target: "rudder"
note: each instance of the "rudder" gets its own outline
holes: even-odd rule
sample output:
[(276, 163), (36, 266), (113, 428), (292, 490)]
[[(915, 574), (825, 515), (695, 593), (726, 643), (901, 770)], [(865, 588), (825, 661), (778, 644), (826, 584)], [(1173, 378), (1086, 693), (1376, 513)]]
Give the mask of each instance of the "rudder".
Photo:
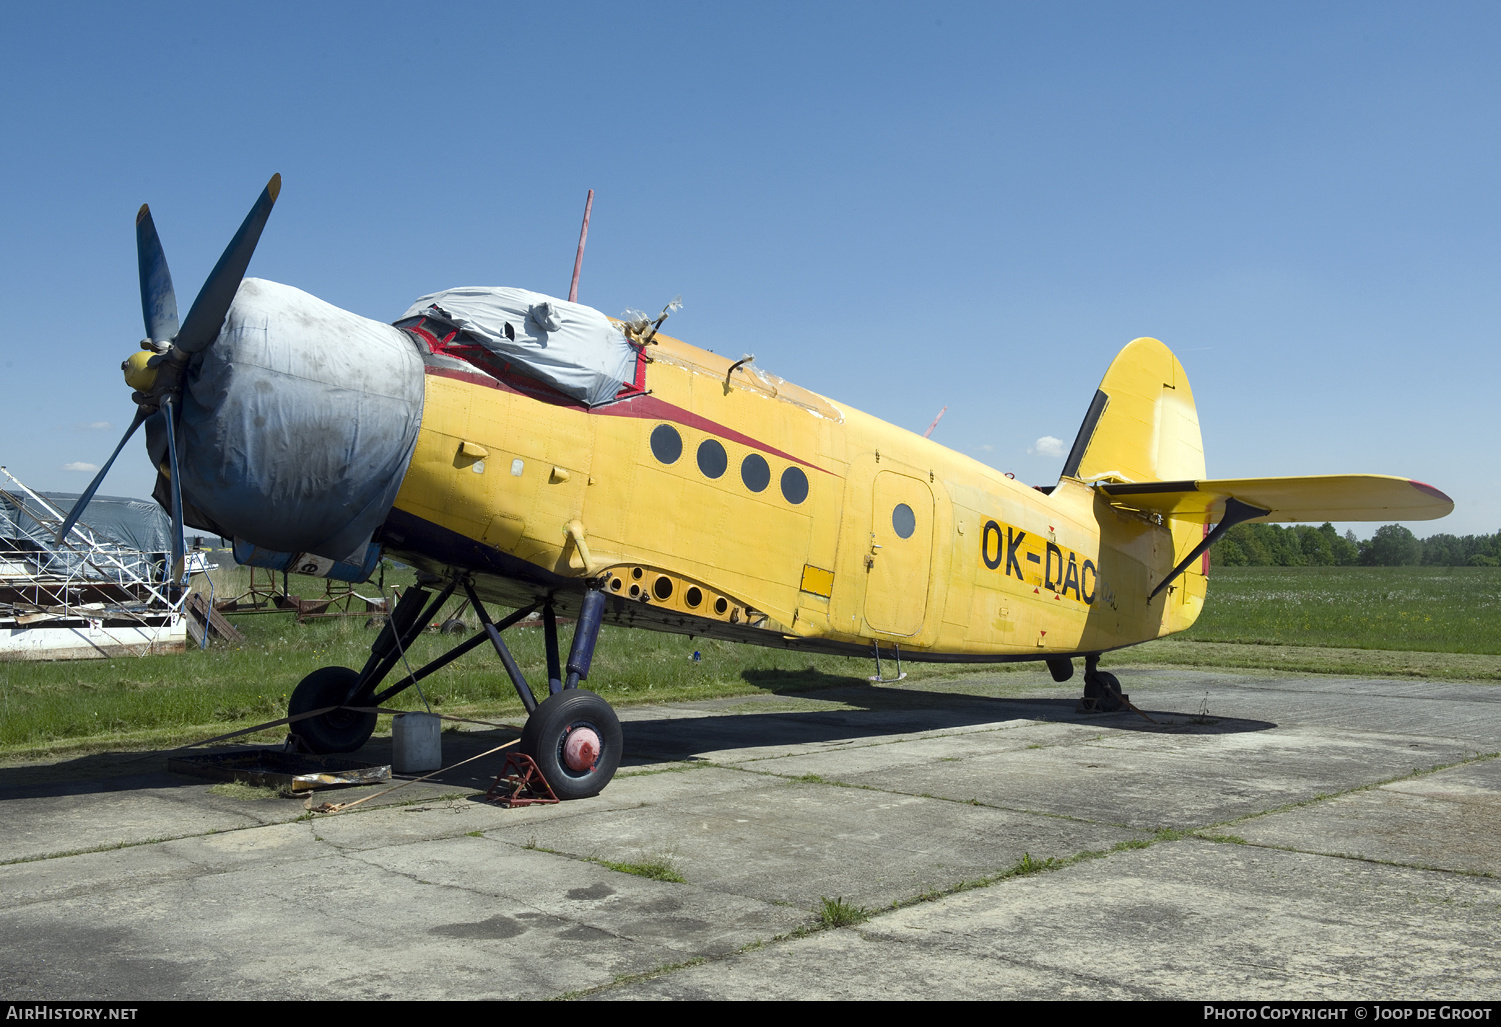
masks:
[(1099, 386), (1064, 465), (1063, 476), (1088, 481), (1113, 481), (1134, 482), (1203, 479), (1206, 475), (1201, 433), (1196, 408), (1186, 373), (1174, 354), (1159, 340), (1140, 337), (1126, 345), (1115, 358)]

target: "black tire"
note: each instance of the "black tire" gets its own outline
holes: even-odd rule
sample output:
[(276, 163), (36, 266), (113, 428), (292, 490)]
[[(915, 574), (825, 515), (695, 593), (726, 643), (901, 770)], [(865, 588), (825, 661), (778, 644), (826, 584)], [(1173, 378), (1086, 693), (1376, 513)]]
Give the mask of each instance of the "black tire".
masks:
[[(533, 758), (556, 796), (563, 800), (583, 798), (598, 794), (611, 780), (619, 765), (623, 751), (623, 735), (618, 718), (610, 705), (596, 693), (575, 687), (550, 696), (527, 718), (518, 749)], [(578, 727), (591, 727), (601, 739), (601, 752), (593, 767), (584, 771), (576, 771), (568, 767), (563, 758), (563, 747), (569, 732)]]
[(1110, 672), (1096, 671), (1092, 674), (1087, 674), (1085, 680), (1084, 698), (1096, 700), (1096, 712), (1115, 712), (1123, 708), (1123, 696), (1118, 679)]
[[(292, 723), (289, 730), (300, 737), (307, 749), (317, 754), (346, 753), (358, 750), (370, 739), (377, 722), (377, 714), (340, 709)], [(289, 716), (295, 716), (325, 707), (343, 704), (359, 677), (357, 671), (342, 667), (325, 667), (311, 673), (301, 681), (292, 694), (288, 709)], [(352, 701), (359, 705), (369, 705), (369, 696), (358, 696)]]

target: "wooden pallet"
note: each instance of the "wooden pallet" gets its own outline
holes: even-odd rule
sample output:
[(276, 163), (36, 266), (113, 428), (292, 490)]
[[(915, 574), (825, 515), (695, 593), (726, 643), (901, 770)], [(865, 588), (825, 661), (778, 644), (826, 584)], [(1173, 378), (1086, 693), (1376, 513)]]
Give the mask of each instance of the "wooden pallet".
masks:
[(198, 644), (203, 645), (204, 631), (232, 644), (244, 644), (246, 640), (242, 633), (235, 629), (219, 611), (211, 607), (206, 597), (200, 593), (191, 593), (188, 598), (185, 607), (187, 614), (187, 626), (189, 633)]

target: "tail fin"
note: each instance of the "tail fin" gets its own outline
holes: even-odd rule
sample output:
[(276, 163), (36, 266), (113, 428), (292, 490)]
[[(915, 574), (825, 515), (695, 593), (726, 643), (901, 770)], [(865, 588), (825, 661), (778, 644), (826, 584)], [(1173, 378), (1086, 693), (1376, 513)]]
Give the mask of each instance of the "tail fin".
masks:
[[(1192, 391), (1181, 363), (1165, 345), (1154, 338), (1138, 338), (1127, 344), (1110, 365), (1091, 404), (1061, 473), (1065, 477), (1101, 485), (1202, 479), (1206, 474), (1201, 431)], [(1164, 610), (1163, 634), (1189, 627), (1199, 615), (1207, 589), (1208, 557), (1198, 561), (1184, 560), (1167, 579), (1159, 581), (1158, 590), (1181, 575), (1185, 586)], [(1208, 535), (1208, 526), (1171, 517), (1167, 521), (1174, 553), (1190, 550)]]
[(1163, 517), (1173, 535), (1173, 553), (1188, 551), (1149, 593), (1148, 602), (1182, 575), (1187, 586), (1178, 602), (1189, 607), (1168, 630), (1180, 630), (1192, 623), (1203, 596), (1209, 546), (1233, 525), (1249, 521), (1415, 520), (1442, 517), (1453, 509), (1453, 501), (1438, 489), (1409, 479), (1372, 475), (1210, 480), (1206, 476), (1200, 425), (1186, 374), (1175, 356), (1158, 340), (1140, 337), (1127, 345), (1111, 364), (1092, 402), (1062, 471), (1063, 477), (1094, 483), (1109, 505)]
[(1100, 385), (1064, 465), (1063, 476), (1091, 481), (1135, 482), (1203, 479), (1206, 475), (1201, 434), (1194, 400), (1184, 369), (1172, 352), (1157, 339), (1139, 338), (1129, 343), (1115, 358)]
[(1110, 366), (1092, 402), (1063, 469), (1063, 476), (1097, 483), (1109, 503), (1195, 525), (1235, 521), (1300, 522), (1439, 518), (1452, 511), (1454, 501), (1436, 488), (1410, 479), (1368, 474), (1307, 477), (1211, 480), (1206, 476), (1200, 428), (1193, 396), (1183, 367), (1167, 347), (1154, 338), (1138, 338), (1122, 349)]

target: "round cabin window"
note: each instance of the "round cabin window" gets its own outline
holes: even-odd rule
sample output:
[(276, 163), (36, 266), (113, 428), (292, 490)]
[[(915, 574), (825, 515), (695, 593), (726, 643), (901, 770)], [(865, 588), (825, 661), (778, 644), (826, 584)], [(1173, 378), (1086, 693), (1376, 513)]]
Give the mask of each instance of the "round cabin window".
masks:
[(896, 505), (892, 517), (892, 526), (897, 535), (903, 539), (910, 538), (915, 531), (916, 524), (914, 511), (906, 503)]
[(728, 463), (727, 453), (723, 446), (717, 440), (707, 439), (699, 445), (697, 452), (697, 461), (700, 471), (707, 477), (711, 479), (718, 479), (725, 473)]
[(758, 454), (752, 453), (744, 459), (741, 470), (743, 483), (753, 494), (762, 492), (768, 487), (770, 480), (770, 469), (766, 460)]
[(683, 446), (681, 437), (677, 430), (668, 424), (660, 424), (653, 431), (650, 437), (650, 446), (655, 457), (661, 462), (669, 465), (677, 461), (681, 455)]
[(780, 482), (783, 496), (791, 505), (797, 505), (801, 503), (807, 498), (809, 491), (809, 483), (806, 475), (799, 467), (790, 467), (782, 474)]

